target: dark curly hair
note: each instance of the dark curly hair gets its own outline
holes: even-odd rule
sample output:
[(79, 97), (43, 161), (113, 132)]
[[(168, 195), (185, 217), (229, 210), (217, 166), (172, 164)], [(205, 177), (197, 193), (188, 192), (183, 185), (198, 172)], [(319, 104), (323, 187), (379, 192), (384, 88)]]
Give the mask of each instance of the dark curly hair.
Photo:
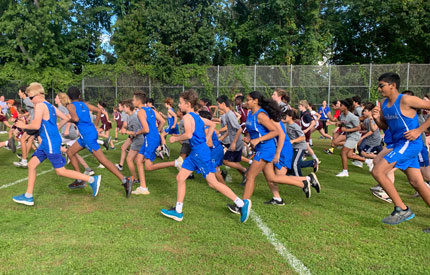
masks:
[(258, 99), (258, 105), (264, 110), (268, 113), (269, 118), (277, 122), (281, 121), (281, 110), (279, 104), (272, 99), (268, 99), (264, 97), (261, 93), (257, 91), (252, 91), (254, 92), (249, 93), (248, 97), (249, 96), (254, 99)]

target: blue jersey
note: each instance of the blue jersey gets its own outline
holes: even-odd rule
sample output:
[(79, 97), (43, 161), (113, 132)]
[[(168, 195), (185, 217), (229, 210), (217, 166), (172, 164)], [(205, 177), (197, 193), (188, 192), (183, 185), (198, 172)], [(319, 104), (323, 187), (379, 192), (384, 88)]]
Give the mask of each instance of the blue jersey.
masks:
[[(217, 136), (215, 130), (212, 135), (212, 141), (213, 145), (211, 149), (218, 147), (216, 146), (221, 146), (221, 144)], [(205, 130), (209, 128), (208, 126), (205, 126)]]
[[(175, 121), (174, 117), (169, 114), (169, 112), (167, 112), (168, 127), (169, 129), (178, 128), (178, 127), (177, 123), (175, 126), (174, 123), (174, 119)], [(168, 109), (174, 112), (174, 109), (172, 108), (170, 108)]]
[(79, 119), (80, 120), (76, 123), (75, 123), (79, 131), (81, 136), (85, 136), (98, 137), (98, 134), (96, 129), (91, 119), (91, 117), (88, 106), (83, 102), (77, 101), (71, 103), (75, 106), (76, 113)]
[(46, 101), (42, 102), (47, 106), (49, 114), (49, 119), (47, 120), (42, 119), (41, 124), (39, 131), (39, 134), (42, 140), (39, 148), (45, 152), (51, 154), (60, 154), (61, 152), (60, 147), (61, 149), (61, 141), (62, 141), (57, 125), (57, 117), (55, 107)]
[[(246, 128), (248, 132), (250, 135), (251, 139), (255, 139), (263, 136), (269, 133), (269, 132), (266, 127), (258, 123), (258, 114), (261, 112), (265, 113), (267, 116), (267, 112), (261, 108), (256, 112), (255, 113), (249, 112), (248, 114), (246, 122)], [(256, 151), (267, 150), (271, 150), (276, 151), (276, 147), (274, 139), (268, 139), (270, 140), (262, 141), (257, 145), (255, 149)]]
[[(279, 122), (280, 125), (285, 135), (285, 139), (281, 153), (281, 157), (282, 156), (292, 155), (293, 151), (292, 145), (289, 137), (286, 132), (286, 130), (284, 124), (281, 122)], [(275, 138), (276, 145), (277, 145), (279, 140), (279, 136)]]
[(202, 144), (206, 144), (206, 137), (204, 127), (205, 126), (203, 121), (198, 114), (197, 114), (193, 112), (188, 113), (193, 117), (195, 125), (193, 135), (189, 141), (190, 143), (191, 148), (194, 149), (194, 147), (197, 147)]
[[(383, 102), (382, 107), (383, 115), (391, 134), (393, 144), (400, 144), (407, 143), (408, 140), (404, 137), (404, 132), (418, 128), (419, 126), (418, 116), (416, 115), (412, 118), (407, 117), (402, 114), (400, 106), (401, 100), (404, 95), (400, 94), (392, 106), (388, 108), (388, 99)], [(413, 141), (409, 141), (409, 144), (413, 144), (418, 143), (421, 145), (422, 141), (420, 138)]]
[(321, 106), (318, 111), (321, 115), (320, 120), (328, 120), (327, 112), (328, 113), (332, 112), (331, 111), (331, 109), (327, 106), (324, 108)]
[(160, 136), (158, 130), (156, 122), (156, 118), (155, 113), (153, 109), (149, 107), (142, 107), (146, 114), (146, 119), (148, 124), (149, 130), (149, 131), (146, 135), (145, 133), (145, 137), (148, 142), (152, 141), (156, 141), (160, 140)]

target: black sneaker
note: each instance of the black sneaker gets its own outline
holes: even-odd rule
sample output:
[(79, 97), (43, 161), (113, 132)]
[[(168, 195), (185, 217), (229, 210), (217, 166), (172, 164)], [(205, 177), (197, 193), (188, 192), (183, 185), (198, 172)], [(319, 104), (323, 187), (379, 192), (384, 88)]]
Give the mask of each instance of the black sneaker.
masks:
[(318, 193), (320, 193), (321, 189), (321, 187), (317, 177), (314, 173), (312, 173), (308, 175), (311, 179), (310, 181), (311, 185), (317, 192)]
[(135, 184), (140, 185), (140, 180), (138, 179), (134, 179), (133, 181), (133, 185), (137, 185)]
[(313, 169), (314, 173), (317, 173), (319, 169), (319, 161), (316, 159), (314, 159), (313, 162)]
[(16, 154), (17, 158), (19, 158), (21, 161), (22, 157), (22, 154)]
[(233, 204), (227, 204), (228, 209), (233, 213), (236, 214), (240, 214), (240, 209), (237, 205)]
[(86, 182), (75, 180), (73, 183), (68, 185), (68, 188), (73, 190), (76, 189), (81, 189), (86, 187)]
[(265, 204), (276, 205), (280, 206), (284, 206), (285, 204), (283, 200), (281, 198), (281, 201), (276, 200), (272, 198), (270, 201), (267, 201), (263, 203)]
[(247, 179), (247, 173), (249, 169), (248, 167), (246, 170), (242, 175), (242, 180), (241, 185), (244, 186), (245, 186)]
[(193, 173), (191, 173), (188, 177), (187, 179), (194, 179), (195, 178)]
[(303, 180), (304, 186), (302, 189), (306, 196), (306, 198), (310, 198), (311, 196), (311, 191), (310, 187), (311, 185), (309, 181), (307, 180), (305, 180), (304, 182)]
[(109, 141), (110, 140), (107, 139), (103, 140), (103, 146), (107, 149), (105, 150), (109, 150)]
[(126, 198), (129, 198), (131, 194), (132, 191), (133, 181), (132, 177), (127, 177), (126, 182), (127, 183), (122, 183), (123, 186), (125, 190), (126, 196)]
[(16, 152), (16, 148), (15, 141), (13, 137), (11, 137), (8, 141), (8, 146), (11, 150), (14, 154)]
[(224, 180), (225, 180), (227, 175), (227, 171), (223, 170), (221, 170), (221, 174)]

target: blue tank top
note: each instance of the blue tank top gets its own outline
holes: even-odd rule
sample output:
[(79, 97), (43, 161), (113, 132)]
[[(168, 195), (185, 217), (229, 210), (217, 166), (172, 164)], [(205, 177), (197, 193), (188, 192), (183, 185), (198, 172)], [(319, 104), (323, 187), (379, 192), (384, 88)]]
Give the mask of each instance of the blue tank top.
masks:
[(149, 107), (142, 107), (146, 114), (146, 119), (148, 124), (149, 130), (149, 132), (144, 136), (149, 140), (156, 141), (160, 139), (160, 137), (157, 126), (156, 122), (156, 118), (155, 113), (153, 109)]
[[(212, 135), (212, 141), (213, 145), (211, 149), (218, 147), (216, 146), (221, 146), (221, 144), (217, 136), (215, 130)], [(205, 130), (209, 128), (208, 126), (205, 126)]]
[(193, 112), (188, 113), (193, 117), (195, 125), (193, 135), (191, 139), (189, 140), (191, 148), (194, 149), (194, 147), (197, 147), (202, 144), (206, 144), (206, 138), (204, 126), (205, 126), (203, 121), (198, 114), (197, 114)]
[(81, 136), (94, 135), (98, 136), (97, 130), (96, 129), (91, 119), (91, 118), (88, 106), (83, 102), (77, 101), (71, 103), (75, 106), (76, 113), (79, 119), (80, 120), (76, 123), (75, 123), (78, 128), (79, 131)]
[(57, 117), (56, 112), (54, 106), (49, 103), (45, 101), (43, 103), (47, 106), (49, 114), (49, 119), (47, 120), (42, 119), (41, 124), (39, 131), (40, 136), (42, 140), (39, 148), (45, 152), (47, 152), (50, 154), (60, 154), (61, 152), (60, 147), (61, 149), (61, 141), (62, 141), (57, 125)]
[[(254, 113), (250, 112), (248, 114), (246, 122), (246, 128), (248, 132), (250, 135), (251, 139), (255, 139), (263, 136), (269, 133), (269, 131), (262, 125), (258, 123), (258, 115), (261, 111), (267, 115), (267, 113), (264, 109), (260, 108), (259, 110)], [(268, 139), (270, 140), (263, 141), (258, 144), (255, 149), (259, 151), (260, 150), (264, 150), (268, 149), (270, 150), (276, 147), (274, 139)]]
[[(382, 107), (384, 118), (390, 130), (392, 138), (392, 142), (395, 144), (404, 143), (408, 141), (404, 136), (404, 132), (414, 129), (418, 128), (419, 126), (418, 116), (416, 115), (412, 118), (404, 116), (401, 112), (400, 104), (402, 96), (404, 95), (400, 94), (399, 95), (394, 103), (391, 107), (388, 107), (388, 98), (383, 102)], [(409, 141), (414, 143), (417, 142), (422, 142), (420, 138), (414, 141)]]
[[(173, 116), (170, 115), (168, 111), (167, 113), (168, 127), (170, 129), (174, 129), (178, 127), (176, 123), (176, 125), (172, 125), (174, 124), (174, 120), (175, 120)], [(174, 113), (174, 109), (173, 108), (169, 108), (170, 111), (171, 109)]]
[(393, 143), (391, 133), (389, 129), (388, 129), (384, 131), (384, 141), (387, 145), (391, 145)]
[[(281, 122), (279, 122), (280, 125), (285, 135), (285, 139), (281, 153), (281, 155), (286, 155), (291, 154), (293, 150), (291, 142), (289, 136), (287, 135), (285, 127), (283, 123)], [(276, 147), (277, 145), (279, 140), (279, 136), (278, 135), (275, 139)]]

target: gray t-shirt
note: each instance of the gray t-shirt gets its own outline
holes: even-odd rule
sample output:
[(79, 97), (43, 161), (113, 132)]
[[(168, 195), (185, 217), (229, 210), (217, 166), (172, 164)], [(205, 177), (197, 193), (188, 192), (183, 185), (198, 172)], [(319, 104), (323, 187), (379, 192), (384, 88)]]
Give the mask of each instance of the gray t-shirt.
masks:
[(29, 97), (27, 97), (23, 99), (23, 102), (27, 111), (29, 112), (30, 116), (30, 118), (31, 122), (34, 118), (34, 106), (32, 102)]
[(121, 116), (121, 121), (123, 122), (127, 122), (128, 118), (128, 114), (124, 111), (122, 111)]
[[(381, 144), (381, 137), (380, 132), (378, 127), (377, 131), (373, 132), (373, 134), (364, 139), (365, 144), (370, 146), (373, 147), (377, 146)], [(363, 122), (364, 125), (367, 131), (371, 131), (371, 127), (370, 126), (375, 124), (374, 120), (370, 121), (369, 118), (366, 118)]]
[[(419, 125), (421, 125), (425, 122), (427, 118), (425, 118), (423, 114), (418, 114), (418, 117)], [(423, 143), (426, 144), (427, 144), (425, 132), (424, 131), (421, 135)]]
[[(345, 115), (342, 113), (341, 113), (339, 118), (342, 123), (343, 123), (342, 127), (349, 129), (357, 127), (360, 123), (359, 118), (350, 112), (349, 112)], [(361, 134), (357, 131), (353, 132), (347, 132), (346, 135), (347, 138), (355, 138), (359, 140), (360, 140), (361, 136)]]
[[(127, 130), (135, 132), (141, 130), (142, 128), (142, 126), (137, 115), (137, 112), (135, 112), (131, 115), (127, 115)], [(136, 142), (143, 144), (144, 140), (144, 135), (142, 134), (139, 135), (133, 138), (133, 143)]]
[(353, 111), (354, 115), (356, 115), (357, 117), (361, 117), (362, 115), (363, 108), (359, 105), (354, 109), (354, 113)]
[[(220, 122), (221, 128), (225, 127), (226, 125), (226, 114), (224, 114), (220, 116)], [(220, 141), (225, 144), (230, 144), (231, 142), (230, 136), (228, 135), (222, 140)], [(225, 132), (222, 132), (221, 135), (225, 134)]]
[[(183, 119), (181, 119), (179, 123), (179, 131), (181, 135), (185, 132), (184, 123)], [(189, 140), (184, 140), (183, 139), (182, 144), (189, 144)]]
[[(230, 110), (230, 111), (226, 113), (226, 122), (228, 134), (230, 138), (231, 142), (233, 142), (235, 136), (238, 130), (241, 130), (241, 127), (236, 116), (233, 111)], [(242, 151), (244, 144), (241, 136), (237, 139), (236, 146), (236, 151)]]
[[(66, 137), (73, 140), (78, 138), (79, 137), (75, 126), (74, 124), (69, 122), (71, 124), (69, 128), (69, 135)], [(61, 105), (58, 108), (58, 110), (62, 112), (63, 114), (67, 116), (69, 113), (68, 109), (65, 106)], [(62, 136), (65, 137), (64, 134), (65, 131), (68, 123), (65, 123), (67, 124), (63, 126), (60, 131)]]
[[(293, 124), (287, 124), (286, 131), (288, 136), (290, 140), (293, 140), (305, 135), (303, 131), (300, 126), (295, 123), (291, 123)], [(294, 150), (295, 149), (306, 149), (307, 147), (306, 141), (304, 139), (303, 141), (294, 143), (292, 145)]]

